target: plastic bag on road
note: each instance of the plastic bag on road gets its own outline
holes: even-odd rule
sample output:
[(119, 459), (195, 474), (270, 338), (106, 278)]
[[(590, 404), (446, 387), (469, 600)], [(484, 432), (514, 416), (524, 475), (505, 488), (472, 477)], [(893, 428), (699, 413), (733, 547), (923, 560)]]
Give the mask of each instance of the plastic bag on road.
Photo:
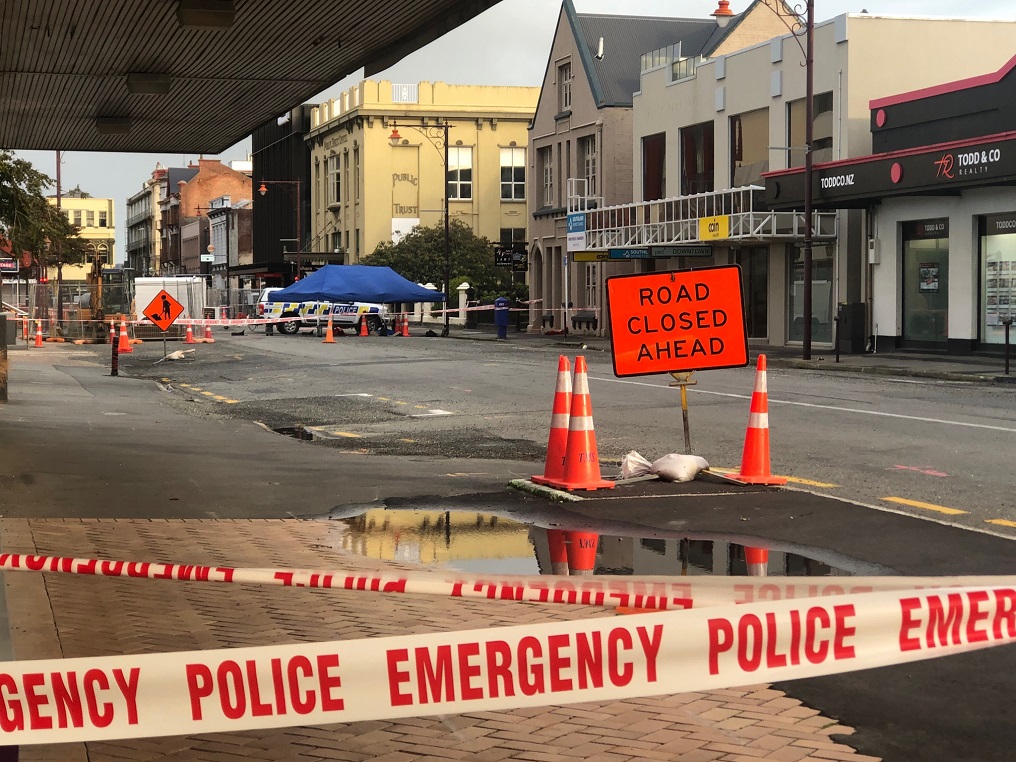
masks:
[(709, 468), (708, 462), (700, 456), (672, 453), (651, 462), (634, 450), (628, 453), (622, 458), (620, 480), (653, 474), (664, 480), (675, 482), (685, 482), (693, 480), (701, 471)]

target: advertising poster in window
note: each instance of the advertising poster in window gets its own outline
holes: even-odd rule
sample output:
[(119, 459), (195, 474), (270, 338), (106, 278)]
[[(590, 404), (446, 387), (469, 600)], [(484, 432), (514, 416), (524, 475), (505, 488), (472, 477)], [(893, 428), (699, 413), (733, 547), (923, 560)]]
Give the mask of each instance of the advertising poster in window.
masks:
[(1013, 316), (1016, 305), (1016, 212), (995, 215), (985, 217), (985, 235), (981, 242), (984, 259), (984, 340), (988, 343), (1000, 343), (1003, 339), (1003, 321)]
[(939, 293), (939, 268), (938, 263), (925, 263), (921, 262), (919, 266), (919, 291), (923, 293)]

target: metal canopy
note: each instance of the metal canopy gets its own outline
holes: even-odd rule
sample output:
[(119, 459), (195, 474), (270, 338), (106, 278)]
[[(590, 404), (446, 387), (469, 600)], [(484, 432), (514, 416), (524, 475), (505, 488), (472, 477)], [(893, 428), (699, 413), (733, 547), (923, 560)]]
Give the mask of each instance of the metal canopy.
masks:
[(363, 66), (368, 77), (496, 4), (500, 0), (400, 0), (383, 4), (369, 0), (76, 0), (70, 3), (47, 0), (6, 0), (0, 26), (0, 149), (191, 153), (220, 153), (252, 133), (259, 125), (288, 111)]

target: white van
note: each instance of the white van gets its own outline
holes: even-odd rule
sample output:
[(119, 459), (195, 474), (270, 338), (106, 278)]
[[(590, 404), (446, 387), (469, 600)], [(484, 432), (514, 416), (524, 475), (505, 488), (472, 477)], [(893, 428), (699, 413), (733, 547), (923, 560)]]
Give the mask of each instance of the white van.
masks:
[(327, 324), (330, 311), (334, 327), (352, 328), (359, 332), (361, 323), (365, 322), (370, 333), (374, 333), (387, 322), (388, 315), (386, 307), (382, 304), (359, 302), (337, 302), (333, 303), (312, 301), (298, 302), (268, 302), (268, 295), (282, 289), (279, 287), (263, 288), (257, 301), (257, 318), (270, 319), (295, 317), (299, 316), (301, 320), (289, 320), (277, 323), (273, 326), (282, 333), (289, 335), (297, 334), (301, 329), (323, 326)]

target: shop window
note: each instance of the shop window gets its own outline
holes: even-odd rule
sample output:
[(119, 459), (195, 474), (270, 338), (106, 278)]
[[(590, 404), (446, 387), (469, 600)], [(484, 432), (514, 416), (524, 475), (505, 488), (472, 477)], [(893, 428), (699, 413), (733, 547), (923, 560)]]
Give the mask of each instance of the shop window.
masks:
[[(811, 331), (812, 341), (820, 343), (831, 343), (833, 326), (834, 246), (817, 245), (812, 248), (812, 304)], [(803, 341), (804, 325), (804, 248), (795, 246), (792, 251), (793, 256), (789, 257), (788, 341)]]
[(741, 267), (741, 274), (747, 334), (749, 338), (764, 339), (768, 337), (768, 247), (753, 247), (735, 251), (735, 262)]
[(982, 291), (980, 329), (981, 343), (998, 344), (1005, 342), (1005, 324), (1016, 316), (1016, 212), (986, 216), (980, 220), (980, 253)]

